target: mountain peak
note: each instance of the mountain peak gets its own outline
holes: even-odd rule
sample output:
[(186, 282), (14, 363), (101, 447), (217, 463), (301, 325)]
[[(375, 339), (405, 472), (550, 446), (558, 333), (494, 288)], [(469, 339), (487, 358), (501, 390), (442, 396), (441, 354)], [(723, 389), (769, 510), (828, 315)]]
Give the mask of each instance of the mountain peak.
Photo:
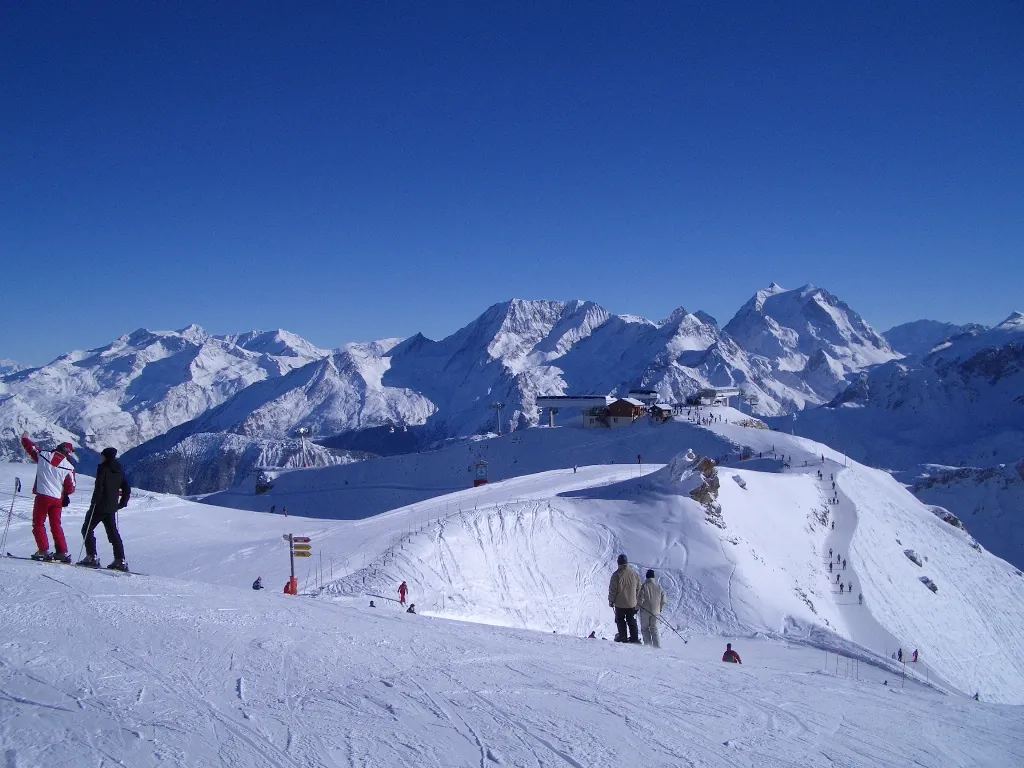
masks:
[(1024, 328), (1024, 313), (1017, 311), (1013, 312), (1001, 323), (996, 327), (1007, 329), (1019, 327)]

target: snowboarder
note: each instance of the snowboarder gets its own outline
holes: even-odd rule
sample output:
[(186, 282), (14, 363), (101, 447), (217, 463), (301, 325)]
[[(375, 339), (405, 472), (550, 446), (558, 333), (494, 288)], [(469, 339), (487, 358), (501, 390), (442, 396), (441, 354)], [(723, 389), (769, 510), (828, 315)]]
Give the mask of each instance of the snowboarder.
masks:
[[(64, 442), (51, 451), (41, 451), (30, 439), (26, 430), (21, 437), (22, 446), (36, 467), (36, 476), (33, 491), (35, 495), (32, 517), (32, 531), (38, 551), (30, 557), (35, 560), (48, 560), (55, 559), (65, 563), (71, 562), (61, 524), (61, 510), (70, 503), (70, 495), (74, 493), (76, 486), (75, 468), (70, 459), (74, 456), (72, 444)], [(54, 540), (55, 554), (51, 555), (45, 528), (48, 519)]]
[(617, 559), (617, 568), (610, 578), (608, 594), (608, 604), (615, 610), (615, 621), (618, 631), (616, 638), (617, 642), (640, 643), (639, 632), (636, 619), (638, 597), (640, 586), (639, 574), (629, 567), (627, 558), (625, 554), (620, 554)]
[(371, 600), (369, 604), (370, 609), (371, 608), (375, 608), (376, 606), (374, 600)]
[(96, 480), (88, 514), (82, 528), (86, 556), (78, 565), (96, 568), (100, 567), (94, 530), (102, 523), (113, 550), (114, 561), (109, 564), (107, 569), (128, 571), (122, 542), (116, 523), (116, 513), (128, 504), (131, 493), (131, 488), (116, 457), (118, 451), (112, 447), (106, 447), (100, 455), (104, 458), (97, 469)]
[(416, 614), (415, 608), (415, 604), (410, 604), (407, 610), (406, 609), (406, 613), (411, 614)]
[(400, 604), (405, 605), (406, 596), (408, 591), (407, 583), (404, 580), (400, 585), (398, 589), (398, 593), (400, 597)]
[(265, 588), (262, 584), (262, 577), (260, 576), (253, 582), (252, 589), (257, 591)]
[(727, 647), (722, 659), (723, 662), (742, 664), (742, 662), (738, 653), (732, 649), (731, 643), (727, 643)]
[(640, 627), (644, 644), (656, 648), (660, 648), (660, 641), (658, 621), (660, 614), (664, 609), (666, 597), (663, 589), (655, 582), (655, 572), (649, 569), (646, 573), (646, 580), (640, 588), (638, 599), (638, 606), (640, 610)]

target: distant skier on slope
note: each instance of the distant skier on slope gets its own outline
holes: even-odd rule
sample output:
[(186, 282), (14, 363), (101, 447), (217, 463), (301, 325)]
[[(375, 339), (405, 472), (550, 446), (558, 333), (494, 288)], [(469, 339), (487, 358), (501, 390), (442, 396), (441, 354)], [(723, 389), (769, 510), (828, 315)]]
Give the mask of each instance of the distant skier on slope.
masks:
[(406, 609), (406, 613), (411, 614), (416, 614), (415, 605), (416, 604), (410, 604), (407, 610)]
[[(21, 437), (22, 446), (36, 467), (36, 476), (33, 491), (35, 495), (32, 517), (32, 531), (38, 551), (30, 557), (35, 560), (47, 560), (56, 559), (65, 563), (71, 562), (61, 524), (62, 509), (70, 503), (70, 495), (74, 493), (76, 486), (75, 468), (69, 459), (74, 456), (72, 444), (63, 442), (52, 451), (42, 451), (31, 441), (26, 430)], [(51, 555), (45, 528), (48, 519), (54, 540), (55, 554)]]
[(107, 568), (115, 570), (128, 571), (122, 540), (117, 527), (116, 518), (117, 511), (128, 505), (131, 493), (131, 488), (116, 457), (117, 451), (112, 447), (106, 447), (101, 454), (103, 459), (97, 469), (95, 485), (88, 514), (82, 528), (86, 557), (77, 564), (84, 566), (98, 568), (100, 564), (94, 532), (96, 527), (102, 523), (113, 550), (114, 559)]
[(636, 619), (638, 594), (640, 587), (639, 574), (629, 567), (627, 558), (625, 554), (620, 554), (617, 559), (617, 568), (610, 578), (608, 594), (608, 604), (615, 609), (615, 621), (618, 631), (616, 642), (640, 643), (639, 632)]
[(737, 652), (732, 649), (731, 643), (727, 643), (727, 647), (722, 659), (723, 662), (742, 664), (741, 658)]
[(646, 573), (646, 579), (640, 589), (638, 599), (638, 606), (640, 610), (640, 626), (644, 644), (656, 648), (660, 648), (660, 639), (658, 621), (659, 616), (664, 609), (666, 599), (664, 591), (655, 581), (655, 572), (649, 569)]
[(918, 658), (918, 651), (916, 648), (913, 652), (912, 662), (917, 664)]
[(903, 657), (902, 648), (899, 648), (897, 654), (897, 661), (901, 662), (903, 661)]
[(405, 605), (406, 596), (408, 591), (408, 586), (404, 580), (400, 585), (398, 589), (398, 593), (400, 597), (400, 604)]

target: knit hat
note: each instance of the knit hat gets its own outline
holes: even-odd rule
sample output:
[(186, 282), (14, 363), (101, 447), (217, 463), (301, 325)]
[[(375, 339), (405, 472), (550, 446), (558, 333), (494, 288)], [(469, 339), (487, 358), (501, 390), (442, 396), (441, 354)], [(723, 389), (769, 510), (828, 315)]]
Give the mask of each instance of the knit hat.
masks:
[(624, 554), (619, 554), (619, 555), (617, 559), (617, 564), (621, 565), (626, 564), (627, 564), (628, 560), (627, 561), (627, 556), (623, 553)]
[(646, 573), (646, 578), (651, 579), (655, 577), (655, 573), (653, 570), (649, 569)]
[(107, 447), (100, 453), (105, 459), (110, 460), (114, 459), (117, 455), (117, 449), (113, 447)]
[(67, 456), (73, 455), (74, 451), (72, 444), (69, 442), (63, 442), (58, 445), (56, 449)]

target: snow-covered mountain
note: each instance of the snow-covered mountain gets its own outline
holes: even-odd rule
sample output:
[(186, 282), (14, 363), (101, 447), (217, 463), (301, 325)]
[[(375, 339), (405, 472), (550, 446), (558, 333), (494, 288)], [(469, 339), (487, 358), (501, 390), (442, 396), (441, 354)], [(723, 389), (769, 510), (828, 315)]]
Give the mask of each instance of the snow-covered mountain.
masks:
[(272, 476), (274, 470), (284, 468), (333, 466), (363, 460), (370, 455), (326, 448), (313, 442), (290, 438), (268, 439), (228, 433), (200, 433), (190, 435), (172, 444), (169, 448), (142, 454), (131, 450), (122, 458), (131, 471), (131, 479), (136, 486), (165, 493), (190, 495), (214, 489), (233, 486), (245, 480), (254, 488), (259, 475)]
[(962, 333), (975, 333), (987, 330), (986, 326), (971, 323), (962, 325), (931, 320), (919, 320), (902, 324), (889, 329), (882, 334), (894, 349), (905, 356), (923, 356), (939, 344)]
[(0, 396), (10, 399), (2, 426), (5, 438), (0, 447), (0, 458), (20, 456), (20, 449), (5, 439), (17, 422), (25, 424), (33, 434), (70, 433), (72, 442), (98, 451), (110, 444), (123, 451), (193, 418), (258, 381), (275, 378), (328, 354), (287, 332), (254, 333), (231, 337), (214, 337), (195, 325), (175, 332), (156, 332), (140, 329), (96, 350), (70, 352), (39, 368), (24, 370), (0, 377)]
[[(940, 344), (919, 360), (895, 360), (863, 373), (826, 407), (804, 411), (795, 422), (796, 431), (844, 448), (851, 456), (874, 466), (902, 469), (930, 463), (958, 466), (987, 466), (997, 463), (1016, 463), (1024, 454), (1024, 315), (1016, 311), (1002, 323), (988, 330), (970, 330)], [(790, 429), (789, 419), (779, 427)]]
[(785, 290), (773, 282), (768, 289), (759, 291), (741, 308), (724, 329), (749, 354), (760, 357), (770, 365), (775, 379), (796, 393), (787, 410), (797, 409), (829, 400), (845, 388), (845, 376), (900, 357), (887, 341), (846, 304), (825, 290), (809, 284), (795, 290)]
[(0, 376), (3, 376), (23, 370), (25, 367), (13, 360), (9, 359), (0, 359)]

